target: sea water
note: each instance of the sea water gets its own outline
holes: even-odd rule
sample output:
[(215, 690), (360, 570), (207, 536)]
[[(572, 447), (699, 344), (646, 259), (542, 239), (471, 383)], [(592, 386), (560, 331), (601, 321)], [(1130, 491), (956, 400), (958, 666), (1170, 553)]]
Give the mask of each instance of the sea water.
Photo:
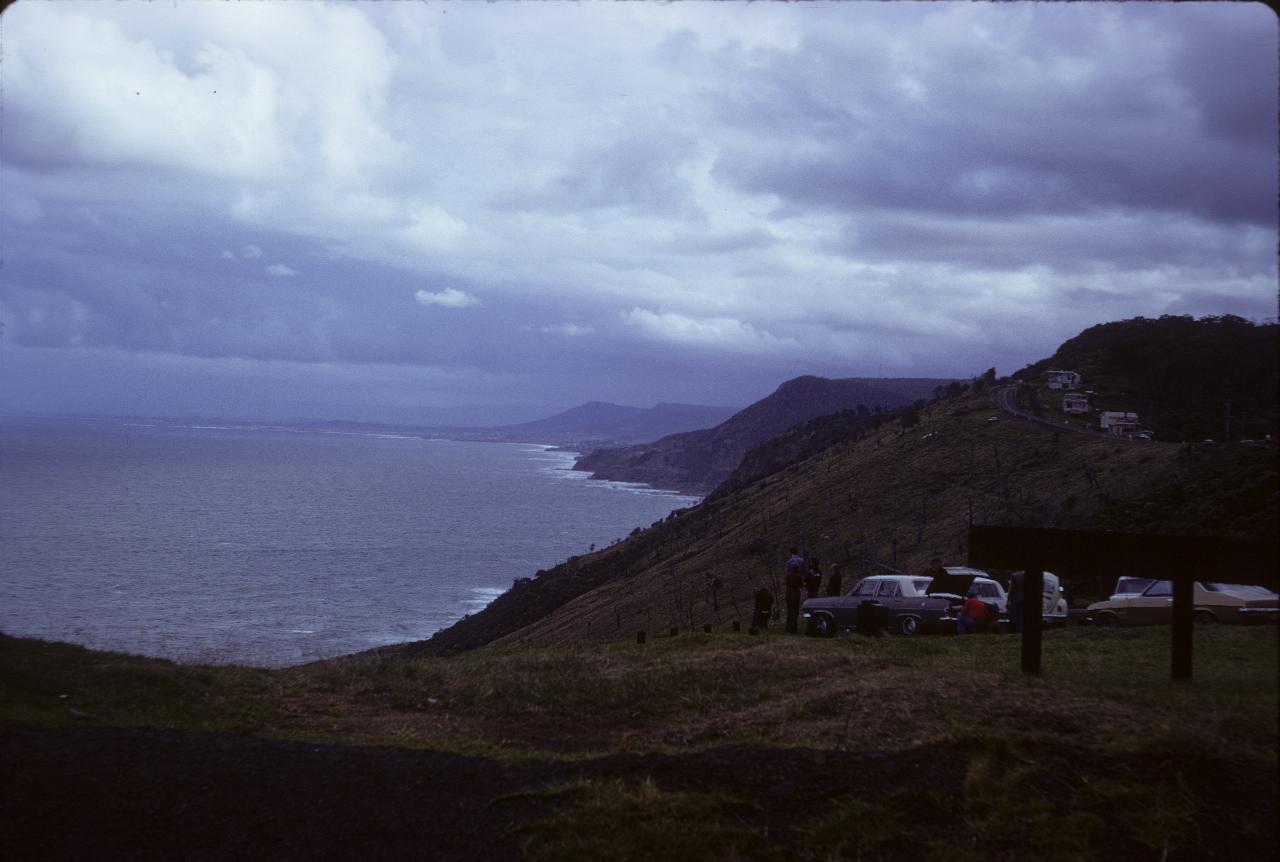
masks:
[(520, 578), (626, 535), (697, 499), (640, 486), (592, 481), (572, 469), (573, 455), (540, 445), (458, 442), (407, 435), (330, 433), (150, 423), (145, 421), (0, 419), (0, 631), (11, 635), (63, 640), (92, 647), (191, 661), (280, 666), (422, 638), (481, 608)]

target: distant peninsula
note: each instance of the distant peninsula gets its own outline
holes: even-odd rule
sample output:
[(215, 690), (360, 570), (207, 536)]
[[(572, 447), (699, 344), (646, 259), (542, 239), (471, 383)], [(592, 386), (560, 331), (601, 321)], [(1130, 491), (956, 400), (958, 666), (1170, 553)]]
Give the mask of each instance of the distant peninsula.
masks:
[(845, 410), (891, 410), (934, 397), (939, 389), (953, 382), (949, 379), (913, 378), (859, 378), (829, 379), (808, 374), (783, 383), (774, 393), (738, 412), (713, 427), (673, 434), (645, 444), (595, 449), (578, 460), (576, 469), (593, 473), (593, 478), (641, 483), (703, 495), (711, 492), (737, 469), (747, 451), (801, 423)]

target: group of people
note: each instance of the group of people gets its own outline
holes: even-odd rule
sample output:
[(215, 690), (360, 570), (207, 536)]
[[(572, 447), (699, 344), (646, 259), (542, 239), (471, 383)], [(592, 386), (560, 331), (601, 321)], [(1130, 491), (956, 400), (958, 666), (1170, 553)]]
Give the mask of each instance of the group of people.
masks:
[[(824, 579), (821, 561), (816, 557), (807, 558), (792, 546), (785, 566), (784, 589), (786, 612), (786, 632), (795, 634), (799, 632), (799, 617), (801, 604), (804, 599), (823, 595), (838, 596), (842, 594), (843, 580), (839, 563), (832, 565), (830, 575)], [(763, 587), (755, 594), (755, 611), (752, 624), (756, 628), (763, 628), (767, 626), (772, 614), (774, 595), (768, 588)]]
[[(803, 590), (806, 597), (811, 598), (823, 595), (823, 575), (820, 561), (818, 557), (807, 558), (800, 554), (796, 547), (791, 547), (785, 567), (786, 631), (792, 634), (798, 633), (799, 628), (798, 623)], [(826, 596), (840, 596), (842, 588), (842, 574), (839, 564), (833, 564), (830, 577), (826, 581)]]

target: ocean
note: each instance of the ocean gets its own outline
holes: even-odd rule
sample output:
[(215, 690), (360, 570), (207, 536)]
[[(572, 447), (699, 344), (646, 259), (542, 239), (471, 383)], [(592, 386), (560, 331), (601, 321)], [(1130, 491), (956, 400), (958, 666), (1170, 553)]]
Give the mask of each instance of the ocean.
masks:
[(479, 610), (519, 578), (620, 538), (698, 499), (629, 484), (592, 481), (571, 469), (574, 455), (539, 445), (460, 442), (399, 435), (334, 433), (164, 424), (141, 421), (0, 419), (0, 631), (10, 635), (66, 641), (91, 647), (196, 662), (283, 666), (427, 637), (465, 615)]

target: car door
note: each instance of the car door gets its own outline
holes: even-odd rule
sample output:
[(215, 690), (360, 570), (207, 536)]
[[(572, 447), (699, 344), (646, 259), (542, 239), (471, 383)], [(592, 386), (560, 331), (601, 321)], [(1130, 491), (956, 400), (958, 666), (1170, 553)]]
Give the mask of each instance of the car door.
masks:
[(904, 598), (900, 583), (895, 579), (883, 581), (879, 586), (876, 596), (876, 601), (886, 606), (889, 610), (889, 620), (891, 626), (898, 614), (902, 610)]
[(864, 579), (845, 595), (837, 607), (833, 608), (833, 615), (837, 623), (843, 627), (850, 627), (856, 624), (857, 607), (864, 601), (875, 599), (879, 581)]
[(1130, 623), (1142, 625), (1169, 624), (1172, 619), (1173, 589), (1171, 580), (1160, 580), (1152, 584), (1137, 598), (1126, 600), (1124, 607)]

